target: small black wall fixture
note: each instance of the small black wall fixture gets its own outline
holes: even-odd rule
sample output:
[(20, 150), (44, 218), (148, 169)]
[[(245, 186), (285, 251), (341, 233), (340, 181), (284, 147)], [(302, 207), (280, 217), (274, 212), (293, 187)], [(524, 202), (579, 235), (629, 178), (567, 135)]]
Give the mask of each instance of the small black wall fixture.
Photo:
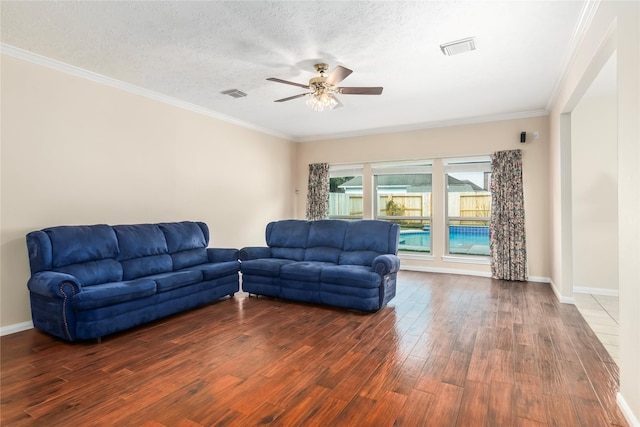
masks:
[(526, 141), (526, 132), (521, 132), (520, 137), (520, 143), (525, 143)]

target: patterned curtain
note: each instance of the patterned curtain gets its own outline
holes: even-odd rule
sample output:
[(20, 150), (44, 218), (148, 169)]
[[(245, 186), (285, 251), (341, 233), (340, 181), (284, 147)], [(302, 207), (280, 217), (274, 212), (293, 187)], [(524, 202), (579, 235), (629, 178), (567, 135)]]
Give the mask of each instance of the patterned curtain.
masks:
[(492, 200), (490, 234), (491, 269), (492, 277), (497, 279), (521, 281), (527, 280), (527, 271), (524, 204), (522, 174), (522, 153), (519, 149), (515, 150), (495, 152), (492, 156), (492, 169), (491, 186)]
[(306, 218), (310, 220), (326, 219), (328, 217), (329, 199), (330, 186), (329, 179), (329, 164), (325, 163), (309, 164), (308, 195), (307, 195)]

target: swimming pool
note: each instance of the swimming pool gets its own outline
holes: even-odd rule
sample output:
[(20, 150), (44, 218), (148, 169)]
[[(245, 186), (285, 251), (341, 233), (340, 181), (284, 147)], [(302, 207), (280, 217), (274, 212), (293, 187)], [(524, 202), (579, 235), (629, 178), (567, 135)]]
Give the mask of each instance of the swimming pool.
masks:
[[(489, 244), (489, 228), (480, 226), (449, 226), (449, 254), (479, 255), (486, 256), (490, 255)], [(424, 252), (430, 252), (431, 244), (431, 240), (430, 231), (401, 231), (400, 236), (399, 251)]]

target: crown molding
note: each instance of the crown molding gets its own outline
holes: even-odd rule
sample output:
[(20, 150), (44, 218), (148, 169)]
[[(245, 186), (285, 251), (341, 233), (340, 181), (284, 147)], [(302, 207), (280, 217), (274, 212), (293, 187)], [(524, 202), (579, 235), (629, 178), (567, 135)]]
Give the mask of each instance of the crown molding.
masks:
[(572, 67), (576, 59), (578, 49), (583, 42), (587, 32), (600, 5), (601, 0), (587, 0), (584, 5), (571, 37), (560, 68), (560, 72), (552, 90), (551, 95), (546, 107), (546, 111), (551, 111), (559, 96), (562, 88), (567, 78), (567, 73)]
[(549, 116), (549, 111), (542, 109), (536, 110), (528, 111), (486, 116), (479, 116), (448, 120), (426, 122), (390, 127), (369, 129), (360, 131), (303, 137), (301, 137), (293, 140), (297, 142), (310, 142), (322, 140), (328, 140), (364, 136), (414, 131), (432, 128), (450, 127), (493, 122), (545, 116)]
[(118, 89), (179, 108), (216, 119), (248, 129), (298, 143), (393, 133), (414, 131), (432, 128), (449, 127), (544, 116), (548, 115), (550, 111), (543, 109), (495, 115), (416, 123), (398, 126), (368, 129), (350, 132), (308, 136), (303, 137), (285, 134), (233, 118), (203, 107), (174, 98), (78, 67), (0, 42), (0, 53), (6, 55), (91, 81)]
[(271, 129), (264, 128), (222, 114), (215, 111), (156, 92), (109, 77), (47, 57), (0, 42), (0, 53), (6, 55), (52, 69), (77, 77), (121, 90), (182, 109), (213, 118), (248, 129), (280, 138), (295, 142), (295, 137), (278, 132)]

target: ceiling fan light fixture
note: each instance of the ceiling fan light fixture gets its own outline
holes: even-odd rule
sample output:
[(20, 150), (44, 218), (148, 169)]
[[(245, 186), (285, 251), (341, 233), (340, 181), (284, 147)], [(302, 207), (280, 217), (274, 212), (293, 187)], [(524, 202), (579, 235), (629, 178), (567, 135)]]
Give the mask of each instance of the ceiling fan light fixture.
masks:
[(338, 106), (338, 103), (334, 96), (332, 96), (329, 92), (324, 91), (317, 93), (313, 94), (306, 102), (307, 105), (315, 111), (320, 112), (324, 111), (326, 109), (333, 109)]
[(309, 90), (309, 92), (275, 100), (274, 102), (283, 102), (309, 96), (306, 103), (309, 107), (316, 111), (320, 112), (326, 109), (335, 109), (344, 106), (334, 94), (359, 95), (379, 95), (383, 92), (383, 87), (344, 87), (338, 86), (342, 81), (352, 73), (352, 70), (339, 65), (327, 76), (325, 74), (329, 66), (324, 63), (315, 64), (315, 68), (319, 75), (309, 80), (307, 85), (272, 77), (266, 79), (270, 81), (301, 87)]
[(476, 49), (474, 37), (470, 37), (463, 39), (459, 40), (450, 42), (440, 45), (440, 49), (444, 55), (449, 56), (467, 52), (471, 51)]

